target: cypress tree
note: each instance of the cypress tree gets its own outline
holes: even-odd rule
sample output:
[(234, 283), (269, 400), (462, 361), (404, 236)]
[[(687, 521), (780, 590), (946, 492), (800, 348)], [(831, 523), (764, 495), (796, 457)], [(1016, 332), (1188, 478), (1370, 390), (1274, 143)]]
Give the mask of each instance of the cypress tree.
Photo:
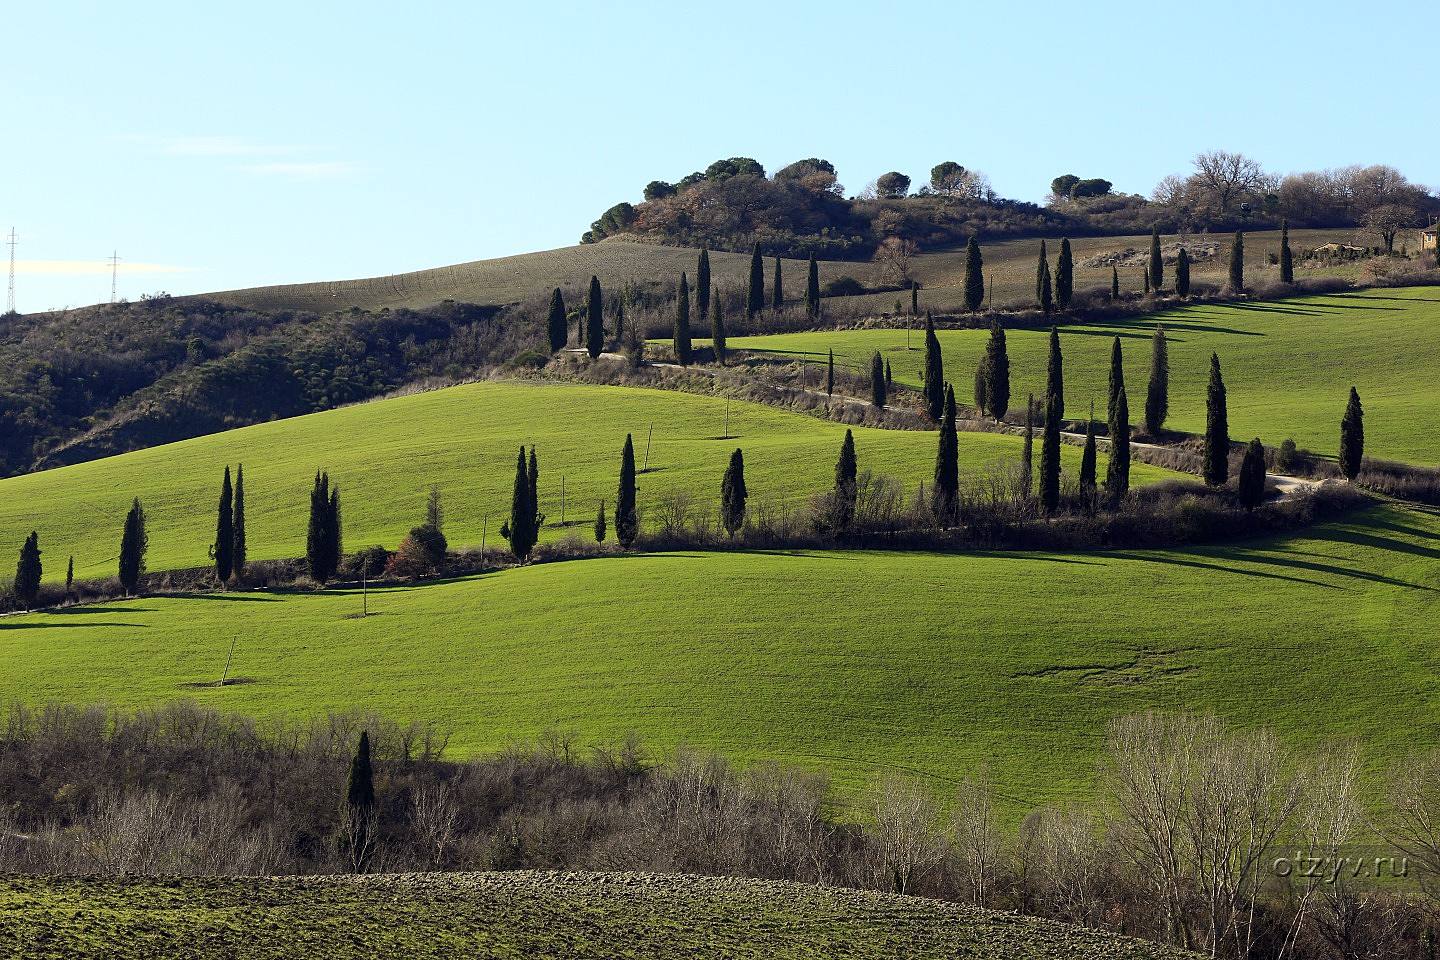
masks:
[(1057, 327), (1052, 326), (1050, 330), (1046, 393), (1047, 410), (1053, 397), (1057, 418), (1063, 419), (1065, 414), (1063, 376), (1063, 361)]
[(1164, 271), (1160, 237), (1157, 224), (1152, 229), (1149, 257), (1148, 270), (1149, 287), (1158, 293), (1163, 287)]
[(1060, 426), (1061, 418), (1057, 410), (1058, 398), (1052, 394), (1046, 397), (1045, 421), (1042, 440), (1041, 477), (1040, 485), (1042, 506), (1047, 514), (1052, 514), (1058, 509), (1060, 496)]
[(1085, 438), (1079, 475), (1079, 488), (1081, 494), (1087, 501), (1093, 499), (1097, 486), (1097, 447), (1094, 426), (1094, 404), (1092, 399), (1089, 417), (1087, 421)]
[(817, 261), (813, 255), (809, 259), (806, 290), (806, 305), (807, 315), (812, 319), (817, 319), (820, 315), (820, 288)]
[(327, 519), (326, 560), (329, 577), (334, 577), (338, 571), (343, 553), (343, 532), (339, 490), (338, 484), (331, 487), (327, 511)]
[(552, 353), (562, 350), (566, 345), (568, 334), (568, 318), (561, 290), (557, 287), (553, 290), (548, 314), (547, 329)]
[(602, 499), (599, 503), (597, 514), (594, 526), (594, 536), (597, 543), (604, 543), (607, 533), (607, 521), (605, 509), (605, 501)]
[(783, 293), (782, 268), (782, 260), (777, 254), (774, 259), (773, 274), (772, 297), (772, 307), (777, 310), (782, 309), (784, 300)]
[(1057, 270), (1055, 286), (1056, 300), (1061, 311), (1069, 308), (1073, 293), (1073, 256), (1068, 238), (1062, 238), (1057, 264)]
[(887, 390), (887, 395), (891, 392), (893, 392), (893, 380), (891, 364), (888, 358), (885, 362), (885, 382)]
[(232, 522), (233, 526), (232, 575), (235, 580), (243, 580), (248, 557), (248, 551), (246, 529), (243, 463), (237, 469), (233, 500)]
[(1145, 271), (1142, 271), (1143, 287), (1143, 293), (1146, 295), (1150, 295), (1152, 288), (1148, 270)]
[(1162, 326), (1157, 325), (1152, 341), (1152, 352), (1145, 407), (1145, 423), (1146, 431), (1152, 438), (1159, 435), (1168, 416), (1168, 346), (1165, 334)]
[(852, 432), (848, 427), (835, 468), (835, 486), (836, 518), (837, 526), (842, 530), (846, 529), (853, 523), (858, 493), (858, 460)]
[(1341, 469), (1347, 479), (1353, 481), (1360, 471), (1363, 462), (1364, 446), (1363, 410), (1357, 390), (1352, 386), (1346, 408), (1342, 419), (1339, 458)]
[(1254, 438), (1247, 446), (1237, 477), (1237, 497), (1242, 506), (1247, 510), (1252, 510), (1264, 500), (1266, 476), (1266, 465), (1264, 448), (1259, 438)]
[(1116, 418), (1116, 407), (1120, 393), (1125, 390), (1122, 346), (1120, 338), (1116, 336), (1112, 342), (1112, 346), (1108, 385), (1107, 422), (1113, 423)]
[(947, 387), (944, 379), (942, 354), (931, 316), (927, 311), (925, 326), (924, 349), (924, 368), (922, 392), (927, 412), (932, 420), (937, 422), (942, 418)]
[(530, 485), (524, 446), (521, 445), (518, 452), (515, 478), (512, 490), (512, 502), (507, 534), (513, 555), (523, 562), (528, 556), (533, 544), (530, 535), (530, 526), (535, 515), (534, 507), (530, 499)]
[(887, 393), (884, 366), (880, 353), (876, 351), (872, 356), (871, 367), (871, 378), (872, 404), (878, 408), (882, 408), (886, 405)]
[(234, 527), (233, 522), (233, 491), (230, 470), (227, 464), (224, 472), (217, 514), (217, 523), (215, 540), (211, 550), (218, 581), (223, 585), (229, 581), (233, 568)]
[(982, 416), (989, 408), (988, 395), (988, 381), (987, 358), (983, 355), (976, 367), (974, 381), (974, 391), (973, 395), (975, 411)]
[(1288, 235), (1288, 219), (1284, 219), (1282, 223), (1281, 243), (1279, 257), (1280, 278), (1283, 283), (1294, 283), (1293, 258)]
[(586, 345), (587, 351), (592, 359), (598, 358), (604, 347), (603, 295), (597, 276), (592, 275), (590, 282), (587, 300), (587, 316)]
[(123, 528), (118, 567), (118, 578), (126, 594), (133, 595), (137, 592), (141, 578), (145, 570), (145, 557), (148, 547), (145, 514), (137, 497), (126, 516)]
[(911, 305), (911, 316), (918, 316), (918, 284), (912, 279), (910, 283)]
[(738, 448), (733, 452), (722, 481), (721, 500), (722, 523), (731, 539), (744, 526), (746, 512), (746, 502), (748, 494), (745, 481), (743, 455), (742, 450)]
[(931, 508), (942, 526), (954, 523), (957, 513), (959, 476), (958, 459), (958, 437), (956, 421), (956, 406), (953, 389), (946, 385), (945, 396), (931, 494)]
[(1023, 439), (1020, 484), (1023, 499), (1027, 500), (1032, 496), (1033, 482), (1033, 462), (1034, 404), (1033, 393), (1027, 395), (1025, 426)]
[(68, 560), (66, 576), (66, 583), (65, 590), (67, 597), (70, 596), (73, 590), (74, 574), (74, 564), (73, 555), (71, 555)]
[(625, 304), (623, 296), (615, 298), (615, 319), (614, 336), (616, 341), (620, 343), (624, 343), (625, 323)]
[(614, 516), (616, 538), (623, 548), (630, 548), (638, 534), (639, 520), (637, 511), (636, 470), (632, 436), (628, 433), (623, 450)]
[(967, 242), (964, 276), (964, 298), (967, 311), (975, 313), (984, 305), (985, 291), (985, 284), (983, 276), (983, 257), (976, 238), (972, 235)]
[(42, 575), (41, 553), (38, 540), (38, 533), (32, 531), (22, 544), (14, 580), (13, 591), (16, 598), (27, 610), (33, 608), (38, 599)]
[(1207, 410), (1206, 431), (1204, 439), (1204, 480), (1208, 485), (1216, 487), (1225, 485), (1228, 479), (1228, 467), (1229, 445), (1226, 391), (1217, 354), (1212, 353), (1206, 399)]
[(1118, 269), (1112, 265), (1111, 292), (1111, 300), (1118, 300), (1120, 296), (1120, 290), (1118, 274)]
[(989, 339), (987, 343), (984, 363), (987, 380), (986, 393), (987, 408), (990, 414), (997, 422), (1003, 419), (1008, 411), (1008, 405), (1010, 401), (1010, 369), (1005, 331), (998, 318), (992, 321)]
[(723, 366), (726, 362), (728, 351), (728, 345), (721, 301), (717, 287), (710, 299), (711, 311), (710, 315), (712, 348), (717, 362)]
[(692, 345), (689, 320), (690, 316), (690, 297), (686, 275), (682, 272), (677, 296), (676, 313), (673, 337), (677, 362), (683, 366), (689, 366), (692, 354)]
[(353, 757), (347, 782), (346, 803), (349, 810), (357, 812), (367, 812), (373, 807), (375, 800), (375, 793), (369, 736), (367, 731), (362, 731), (356, 752)]
[(1237, 294), (1244, 291), (1244, 235), (1242, 231), (1236, 231), (1232, 244), (1229, 265), (1229, 285), (1231, 292)]
[(827, 396), (833, 396), (834, 386), (834, 360), (833, 349), (828, 350), (827, 366), (826, 389)]
[(1110, 446), (1105, 486), (1107, 494), (1112, 503), (1118, 505), (1128, 494), (1131, 458), (1129, 413), (1127, 393), (1122, 386), (1114, 402), (1111, 420), (1109, 424)]
[(1182, 247), (1178, 250), (1175, 272), (1175, 284), (1176, 294), (1183, 298), (1188, 298), (1190, 289), (1190, 264), (1188, 252)]
[(316, 582), (323, 584), (330, 578), (327, 564), (329, 529), (329, 486), (328, 473), (317, 471), (311, 493), (309, 520), (307, 531), (306, 550), (307, 563), (311, 578)]
[(695, 286), (696, 304), (699, 316), (702, 320), (708, 316), (710, 312), (712, 282), (707, 243), (701, 250), (698, 259)]
[(532, 548), (538, 541), (538, 534), (545, 516), (539, 511), (538, 484), (538, 461), (536, 449), (532, 444), (529, 455), (528, 472), (527, 478), (529, 503), (532, 513), (529, 529), (529, 543)]
[(1043, 312), (1048, 313), (1053, 309), (1053, 296), (1051, 278), (1045, 242), (1042, 238), (1036, 272), (1036, 297), (1038, 305)]
[(747, 320), (751, 320), (763, 311), (765, 304), (763, 259), (757, 242), (753, 248), (747, 287), (746, 314)]

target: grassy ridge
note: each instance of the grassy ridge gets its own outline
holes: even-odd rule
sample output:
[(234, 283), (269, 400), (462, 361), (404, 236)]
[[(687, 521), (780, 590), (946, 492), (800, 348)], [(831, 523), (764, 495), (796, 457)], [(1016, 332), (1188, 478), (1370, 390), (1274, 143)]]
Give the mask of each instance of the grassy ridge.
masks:
[[(1065, 362), (1067, 416), (1082, 417), (1093, 399), (1103, 419), (1112, 337), (1122, 337), (1132, 419), (1142, 420), (1154, 326), (1164, 325), (1170, 345), (1171, 428), (1196, 432), (1204, 430), (1204, 397), (1210, 353), (1219, 352), (1226, 382), (1231, 436), (1241, 440), (1257, 435), (1276, 447), (1286, 436), (1315, 451), (1333, 456), (1338, 447), (1339, 423), (1352, 383), (1359, 389), (1366, 409), (1366, 451), (1370, 456), (1427, 464), (1440, 460), (1440, 287), (1368, 291), (1264, 303), (1189, 306), (1148, 317), (1093, 324), (1071, 324), (1060, 328)], [(864, 371), (874, 349), (891, 358), (895, 379), (918, 386), (922, 337), (902, 330), (850, 330), (731, 338), (731, 348), (795, 355), (820, 364), (832, 348), (839, 363)], [(1043, 394), (1048, 333), (1015, 329), (1006, 334), (1012, 363), (1012, 407), (1022, 407), (1026, 391)], [(968, 401), (974, 368), (983, 354), (987, 331), (940, 331), (947, 377), (959, 385), (960, 400)]]
[(517, 873), (398, 875), (351, 878), (147, 879), (8, 878), (0, 881), (0, 938), (28, 957), (86, 957), (125, 958), (222, 956), (244, 960), (282, 956), (526, 958), (775, 958), (957, 958), (982, 956), (996, 960), (1121, 960), (1191, 956), (1169, 948), (1069, 925), (937, 901), (772, 881), (630, 874)]
[[(1380, 507), (1292, 538), (1186, 551), (957, 554), (830, 552), (674, 553), (545, 564), (434, 585), (373, 591), (366, 620), (356, 592), (158, 597), (0, 619), (0, 699), (150, 704), (182, 698), (265, 717), (369, 707), (399, 719), (426, 719), (451, 729), (459, 752), (487, 751), (550, 729), (571, 730), (583, 742), (613, 742), (633, 732), (655, 751), (688, 743), (746, 761), (773, 760), (828, 770), (841, 788), (858, 788), (887, 767), (913, 771), (943, 788), (979, 763), (989, 764), (1012, 815), (1038, 802), (1087, 796), (1105, 725), (1114, 716), (1150, 707), (1208, 711), (1306, 743), (1353, 736), (1378, 763), (1440, 740), (1440, 718), (1428, 707), (1440, 693), (1440, 656), (1430, 638), (1440, 602), (1440, 512)], [(233, 673), (250, 681), (219, 689), (186, 686), (219, 677), (232, 636), (238, 638)]]
[[(649, 471), (640, 477), (641, 510), (667, 491), (689, 490), (699, 505), (718, 502), (720, 480), (733, 448), (744, 448), (752, 504), (799, 503), (833, 485), (833, 467), (845, 429), (844, 425), (740, 401), (729, 403), (729, 440), (725, 440), (726, 400), (667, 391), (599, 386), (481, 383), (369, 403), (251, 427), (0, 481), (0, 543), (18, 546), (31, 529), (40, 531), (48, 579), (63, 579), (67, 555), (75, 555), (77, 577), (114, 575), (121, 522), (132, 497), (140, 496), (149, 516), (151, 570), (207, 565), (221, 472), (226, 464), (245, 463), (250, 557), (259, 560), (303, 555), (309, 487), (316, 469), (325, 468), (341, 487), (347, 547), (378, 543), (392, 547), (423, 518), (429, 484), (438, 484), (444, 497), (452, 546), (480, 545), (488, 516), (488, 544), (500, 545), (498, 529), (508, 515), (518, 445), (538, 445), (545, 540), (561, 535), (561, 482), (564, 477), (567, 520), (578, 535), (589, 536), (598, 501), (615, 497), (621, 449), (627, 432), (635, 436), (637, 460), (643, 466), (650, 427)], [(855, 428), (861, 466), (916, 484), (933, 473), (934, 433)], [(1020, 441), (1012, 436), (961, 433), (961, 468), (975, 472), (1019, 456)], [(1169, 474), (1136, 464), (1136, 483)], [(1078, 471), (1078, 450), (1066, 448), (1067, 468)]]

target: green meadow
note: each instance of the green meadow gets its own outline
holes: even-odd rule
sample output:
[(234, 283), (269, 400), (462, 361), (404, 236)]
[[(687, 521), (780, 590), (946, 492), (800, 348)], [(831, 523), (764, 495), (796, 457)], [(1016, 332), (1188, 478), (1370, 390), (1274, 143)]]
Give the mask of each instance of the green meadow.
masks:
[[(1082, 418), (1092, 400), (1103, 418), (1112, 340), (1121, 337), (1132, 420), (1142, 420), (1153, 330), (1163, 325), (1170, 345), (1171, 429), (1203, 431), (1209, 356), (1218, 352), (1227, 388), (1231, 436), (1239, 440), (1256, 436), (1276, 447), (1287, 437), (1316, 452), (1332, 456), (1338, 448), (1339, 424), (1352, 383), (1359, 389), (1366, 411), (1366, 455), (1426, 465), (1440, 461), (1440, 287), (1378, 290), (1268, 302), (1189, 306), (1146, 317), (1099, 323), (1072, 323), (1060, 327), (1065, 364), (1067, 416)], [(762, 351), (822, 364), (832, 348), (839, 363), (865, 372), (873, 350), (890, 359), (895, 379), (918, 386), (924, 345), (919, 332), (902, 329), (866, 329), (730, 338), (731, 349)], [(1043, 396), (1048, 332), (1016, 329), (1007, 333), (1012, 369), (1012, 408), (1022, 409), (1026, 392)], [(987, 331), (949, 330), (939, 332), (948, 378), (957, 384), (957, 399), (968, 402), (974, 373), (988, 336)]]
[[(1242, 725), (1270, 727), (1300, 745), (1354, 737), (1377, 766), (1440, 740), (1435, 624), (1440, 605), (1440, 511), (1379, 506), (1291, 537), (1200, 549), (1077, 553), (684, 552), (549, 563), (424, 586), (372, 590), (365, 619), (358, 591), (155, 596), (0, 619), (0, 700), (99, 702), (135, 707), (182, 699), (271, 719), (370, 708), (400, 721), (425, 720), (451, 731), (457, 754), (474, 755), (551, 730), (572, 732), (580, 743), (614, 742), (632, 733), (657, 754), (688, 744), (746, 762), (770, 760), (824, 770), (848, 793), (893, 768), (925, 778), (942, 790), (978, 765), (990, 765), (1011, 815), (1038, 803), (1086, 797), (1108, 719), (1149, 707), (1213, 712)], [(235, 685), (193, 687), (219, 678), (233, 639)]]
[[(395, 398), (245, 428), (0, 481), (0, 543), (18, 547), (29, 530), (39, 531), (47, 579), (63, 579), (67, 557), (73, 553), (79, 578), (114, 575), (122, 518), (136, 495), (147, 510), (151, 571), (207, 565), (222, 471), (226, 465), (245, 464), (249, 553), (254, 560), (302, 556), (313, 473), (324, 468), (340, 487), (347, 550), (377, 543), (393, 548), (423, 517), (430, 484), (440, 487), (447, 512), (446, 530), (454, 547), (502, 544), (497, 530), (508, 515), (518, 447), (523, 443), (538, 447), (541, 509), (547, 517), (543, 540), (571, 532), (587, 538), (600, 500), (614, 501), (624, 437), (633, 433), (641, 475), (639, 483), (641, 510), (669, 491), (689, 491), (697, 505), (718, 502), (721, 478), (732, 450), (743, 447), (752, 505), (799, 504), (833, 485), (833, 467), (846, 428), (841, 424), (745, 402), (650, 389), (489, 381)], [(861, 466), (915, 485), (933, 475), (935, 433), (855, 428)], [(973, 473), (1019, 457), (1020, 439), (993, 434), (961, 433), (961, 469)], [(1137, 463), (1137, 484), (1173, 474)], [(1079, 450), (1066, 447), (1066, 468), (1078, 471)]]

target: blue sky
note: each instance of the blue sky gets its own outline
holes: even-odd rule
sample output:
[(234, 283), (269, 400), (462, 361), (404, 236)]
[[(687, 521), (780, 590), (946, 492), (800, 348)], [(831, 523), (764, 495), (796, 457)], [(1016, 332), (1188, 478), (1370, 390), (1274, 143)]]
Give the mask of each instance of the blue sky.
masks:
[(1420, 183), (1440, 184), (1436, 92), (1435, 7), (1430, 1), (1373, 7), (1354, 3), (1234, 4), (866, 3), (310, 3), (82, 3), (30, 0), (5, 4), (4, 151), (0, 151), (0, 228), (20, 234), (17, 306), (23, 311), (107, 300), (111, 249), (119, 252), (121, 297), (383, 274), (571, 244), (599, 213), (656, 178), (675, 179), (720, 157), (752, 155), (772, 170), (802, 156), (828, 157), (852, 191), (891, 168), (921, 179), (944, 158), (985, 171), (1001, 194), (1038, 201), (1058, 173), (1109, 177), (1121, 190), (1146, 192), (1204, 148), (1240, 149), (1277, 171), (1389, 162)]

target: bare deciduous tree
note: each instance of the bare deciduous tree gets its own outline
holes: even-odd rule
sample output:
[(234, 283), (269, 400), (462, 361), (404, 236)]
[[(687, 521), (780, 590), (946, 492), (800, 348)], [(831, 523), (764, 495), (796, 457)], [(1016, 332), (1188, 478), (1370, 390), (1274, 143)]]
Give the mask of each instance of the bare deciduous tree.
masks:
[(896, 893), (908, 892), (920, 877), (944, 858), (944, 844), (937, 826), (938, 814), (932, 798), (919, 784), (898, 775), (886, 775), (872, 791), (869, 805), (874, 827), (874, 854), (877, 879), (882, 883), (890, 883)]
[(1220, 212), (1229, 212), (1231, 206), (1247, 194), (1260, 188), (1266, 181), (1266, 176), (1259, 162), (1239, 153), (1219, 150), (1200, 153), (1194, 159), (1195, 171), (1190, 181), (1219, 207)]
[(1379, 237), (1387, 253), (1393, 253), (1395, 240), (1399, 231), (1414, 224), (1417, 212), (1412, 207), (1395, 203), (1384, 203), (1366, 210), (1363, 220), (1364, 226)]
[(913, 240), (892, 236), (885, 239), (878, 247), (873, 259), (880, 266), (883, 279), (889, 284), (908, 284), (911, 279), (911, 269), (913, 259), (919, 249)]

